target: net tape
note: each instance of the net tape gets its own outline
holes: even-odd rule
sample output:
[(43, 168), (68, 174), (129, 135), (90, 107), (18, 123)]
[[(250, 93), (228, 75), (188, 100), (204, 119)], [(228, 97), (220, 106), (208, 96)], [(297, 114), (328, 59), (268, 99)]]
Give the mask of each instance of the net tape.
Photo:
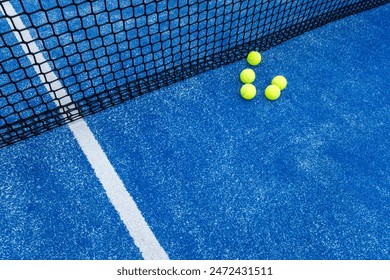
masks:
[(0, 5), (0, 148), (61, 125), (195, 75), (241, 59), (251, 50), (263, 51), (303, 33), (338, 19), (388, 3), (390, 0), (251, 0), (243, 1), (227, 0), (221, 1), (181, 0), (177, 1), (73, 0), (53, 0), (49, 1), (2, 1)]

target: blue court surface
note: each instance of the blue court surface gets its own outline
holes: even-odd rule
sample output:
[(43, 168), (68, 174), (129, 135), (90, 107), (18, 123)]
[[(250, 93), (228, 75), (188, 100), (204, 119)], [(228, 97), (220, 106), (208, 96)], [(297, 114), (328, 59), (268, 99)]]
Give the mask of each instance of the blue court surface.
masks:
[[(245, 60), (207, 72), (111, 108), (85, 119), (154, 235), (170, 259), (390, 259), (390, 4), (336, 21), (292, 39), (262, 53), (263, 59), (260, 65), (253, 68), (258, 76), (255, 82), (258, 92), (254, 100), (246, 101), (240, 97), (239, 71), (249, 66)], [(140, 250), (107, 196), (105, 190), (68, 127), (64, 126), (0, 150), (0, 259), (143, 259)], [(264, 98), (263, 91), (273, 77), (280, 74), (287, 77), (288, 85), (278, 100), (271, 102)]]

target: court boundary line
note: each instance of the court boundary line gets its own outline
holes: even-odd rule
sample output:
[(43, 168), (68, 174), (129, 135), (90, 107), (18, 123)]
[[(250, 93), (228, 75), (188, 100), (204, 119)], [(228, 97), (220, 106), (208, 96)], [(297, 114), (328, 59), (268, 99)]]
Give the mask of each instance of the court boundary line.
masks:
[[(125, 225), (136, 246), (138, 247), (144, 259), (151, 260), (165, 260), (169, 259), (168, 255), (162, 247), (146, 221), (133, 198), (125, 187), (123, 182), (119, 176), (92, 132), (85, 120), (82, 118), (74, 122), (69, 123), (68, 126), (78, 143), (84, 154), (87, 158), (97, 177), (104, 188), (109, 199)], [(3, 13), (11, 29), (38, 76), (55, 103), (60, 109), (61, 114), (65, 115), (64, 109), (60, 106), (66, 105), (73, 110), (78, 111), (71, 98), (63, 87), (57, 76), (35, 42), (21, 18), (9, 1), (0, 3), (0, 12)]]

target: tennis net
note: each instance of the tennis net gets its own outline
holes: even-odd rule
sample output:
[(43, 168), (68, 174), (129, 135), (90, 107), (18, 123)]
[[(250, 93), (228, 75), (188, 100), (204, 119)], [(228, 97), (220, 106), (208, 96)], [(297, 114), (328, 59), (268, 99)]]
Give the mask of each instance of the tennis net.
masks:
[(21, 1), (0, 1), (0, 148), (125, 101), (211, 69), (242, 59), (251, 50), (264, 51), (293, 37), (338, 19), (385, 4), (390, 0), (252, 0), (243, 1), (229, 0), (219, 1), (185, 0), (171, 1), (79, 0)]

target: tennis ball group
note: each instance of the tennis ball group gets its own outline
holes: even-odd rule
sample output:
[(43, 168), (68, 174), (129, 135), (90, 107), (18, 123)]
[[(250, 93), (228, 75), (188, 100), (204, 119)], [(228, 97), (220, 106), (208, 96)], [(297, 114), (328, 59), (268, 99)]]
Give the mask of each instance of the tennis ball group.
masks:
[(280, 97), (281, 93), (282, 90), (286, 88), (287, 84), (287, 80), (284, 76), (278, 75), (273, 78), (270, 85), (265, 89), (264, 94), (267, 99), (272, 101), (276, 100)]
[[(256, 88), (252, 83), (255, 81), (256, 75), (253, 69), (248, 68), (241, 71), (240, 76), (241, 83), (245, 84), (241, 87), (240, 92), (241, 95), (243, 99), (249, 100), (253, 99), (256, 95)], [(262, 58), (260, 53), (256, 51), (252, 51), (248, 54), (247, 58), (247, 62), (252, 66), (256, 66), (260, 63)]]
[[(256, 74), (252, 69), (248, 68), (241, 71), (240, 75), (240, 79), (243, 84), (240, 91), (242, 98), (249, 100), (253, 99), (256, 95), (256, 87), (252, 83), (256, 80)], [(273, 101), (278, 99), (281, 95), (281, 91), (285, 89), (287, 85), (287, 79), (281, 75), (277, 75), (271, 80), (271, 85), (267, 86), (264, 92), (265, 97), (269, 100)], [(262, 57), (260, 53), (256, 51), (251, 51), (247, 56), (247, 60), (248, 64), (252, 66), (256, 66), (260, 64)]]

